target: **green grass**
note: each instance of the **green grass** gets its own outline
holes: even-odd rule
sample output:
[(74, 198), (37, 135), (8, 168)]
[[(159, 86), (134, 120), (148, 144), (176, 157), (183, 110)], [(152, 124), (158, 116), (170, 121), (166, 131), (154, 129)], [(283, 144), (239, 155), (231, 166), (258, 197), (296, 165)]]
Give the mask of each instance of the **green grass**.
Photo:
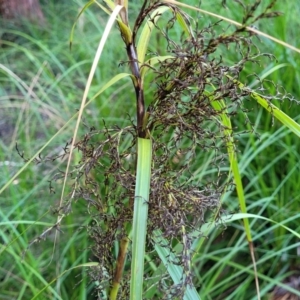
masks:
[[(75, 1), (69, 4), (51, 4), (46, 13), (49, 23), (44, 30), (31, 24), (24, 24), (21, 29), (13, 25), (4, 32), (1, 28), (2, 42), (0, 52), (0, 62), (5, 67), (0, 70), (0, 131), (1, 135), (0, 170), (1, 187), (25, 164), (15, 149), (16, 142), (26, 158), (30, 157), (48, 141), (76, 112), (79, 107), (93, 57), (107, 18), (96, 6), (85, 12), (75, 31), (74, 41), (70, 52), (68, 41), (72, 25), (83, 2)], [(58, 240), (54, 243), (55, 232), (51, 232), (44, 241), (34, 244), (22, 255), (31, 241), (57, 220), (49, 208), (58, 206), (62, 181), (61, 177), (54, 183), (55, 195), (49, 192), (49, 179), (60, 170), (64, 170), (66, 163), (65, 159), (29, 165), (0, 196), (0, 299), (30, 299), (67, 269), (96, 260), (89, 249), (90, 243), (85, 227), (91, 220), (85, 209), (85, 203), (79, 200), (73, 207), (72, 213), (64, 220)], [(260, 137), (244, 132), (246, 127), (243, 117), (237, 116), (231, 121), (236, 128), (239, 151), (238, 155), (249, 213), (256, 214), (284, 224), (299, 233), (299, 139), (280, 124), (255, 103), (251, 101), (245, 105), (250, 109), (250, 119)], [(200, 299), (255, 299), (254, 275), (247, 243), (241, 222), (231, 222), (224, 232), (222, 227), (211, 232), (195, 259), (195, 285), (199, 287)], [(258, 273), (262, 298), (267, 300), (267, 295), (274, 286), (293, 273), (299, 265), (297, 250), (300, 241), (288, 230), (261, 219), (250, 219), (256, 251)], [(267, 79), (282, 86), (297, 99), (300, 99), (300, 55), (265, 39), (256, 42), (261, 51), (274, 54), (279, 62), (263, 60), (260, 66), (248, 68), (240, 81), (255, 85), (255, 78), (246, 76), (254, 72), (261, 76), (270, 71)], [(108, 127), (115, 124), (122, 126), (130, 123), (129, 117), (124, 121), (124, 110), (132, 117), (134, 113), (131, 102), (134, 92), (129, 81), (125, 79), (119, 86), (110, 88), (87, 108), (84, 114), (84, 121), (88, 126), (100, 127), (104, 118)], [(92, 287), (85, 268), (78, 268), (66, 273), (50, 286), (38, 299), (93, 299)], [(273, 20), (260, 21), (258, 29), (300, 48), (296, 28), (300, 27), (299, 15), (300, 5), (293, 1), (278, 1), (276, 8), (285, 14)], [(114, 75), (128, 69), (126, 64), (118, 68), (119, 61), (126, 61), (126, 52), (115, 44), (121, 43), (118, 31), (114, 30), (106, 45), (90, 91), (90, 97), (95, 93)], [(75, 120), (42, 152), (42, 157), (58, 154), (73, 135)], [(239, 211), (237, 196), (234, 191), (225, 195), (223, 202), (228, 214)], [(207, 156), (199, 154), (194, 169), (198, 171), (199, 182), (204, 174), (211, 172)], [(227, 10), (207, 2), (203, 7), (239, 21), (239, 9)], [(300, 110), (295, 103), (276, 103), (289, 115), (297, 120)], [(81, 126), (80, 134), (86, 133), (86, 128)], [(208, 22), (205, 16), (201, 15), (203, 24)], [(278, 64), (287, 64), (278, 69), (273, 68)], [(268, 88), (274, 93), (274, 87), (269, 83)], [(237, 4), (228, 1), (229, 8)], [(232, 61), (235, 54), (232, 50)]]

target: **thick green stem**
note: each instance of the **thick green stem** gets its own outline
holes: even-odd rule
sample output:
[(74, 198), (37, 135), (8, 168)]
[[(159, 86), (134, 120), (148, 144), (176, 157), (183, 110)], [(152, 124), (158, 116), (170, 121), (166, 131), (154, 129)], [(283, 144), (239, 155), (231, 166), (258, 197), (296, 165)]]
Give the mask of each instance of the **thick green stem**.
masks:
[(148, 205), (150, 189), (151, 168), (152, 152), (152, 144), (150, 139), (146, 139), (138, 138), (138, 155), (137, 168), (136, 183), (134, 205), (133, 225), (132, 232), (132, 254), (131, 273), (130, 296), (130, 300), (138, 300), (142, 299), (143, 288), (144, 268), (145, 248), (147, 229), (148, 209)]

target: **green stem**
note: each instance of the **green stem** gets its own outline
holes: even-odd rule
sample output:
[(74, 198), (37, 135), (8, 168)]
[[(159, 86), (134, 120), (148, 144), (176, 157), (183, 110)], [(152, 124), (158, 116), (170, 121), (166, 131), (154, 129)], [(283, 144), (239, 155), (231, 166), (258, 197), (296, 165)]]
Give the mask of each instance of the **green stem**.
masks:
[(151, 168), (152, 152), (152, 144), (150, 139), (146, 139), (138, 138), (138, 144), (137, 142), (138, 153), (136, 183), (134, 205), (132, 236), (132, 254), (131, 273), (130, 296), (130, 300), (138, 300), (142, 299), (143, 287), (144, 268), (145, 248), (147, 229), (148, 209), (148, 205), (150, 189)]

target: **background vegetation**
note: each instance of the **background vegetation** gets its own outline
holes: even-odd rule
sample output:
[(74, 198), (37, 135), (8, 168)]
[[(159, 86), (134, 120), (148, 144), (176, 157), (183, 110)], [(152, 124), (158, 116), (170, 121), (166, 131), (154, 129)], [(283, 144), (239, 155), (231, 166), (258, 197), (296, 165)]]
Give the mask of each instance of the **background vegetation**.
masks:
[[(78, 110), (90, 67), (107, 18), (97, 7), (93, 6), (84, 13), (77, 26), (71, 52), (69, 48), (69, 38), (72, 25), (84, 1), (54, 2), (45, 0), (42, 7), (47, 23), (42, 26), (29, 22), (5, 22), (0, 30), (1, 39), (0, 60), (0, 145), (0, 189), (25, 163), (19, 154), (24, 152), (24, 158), (31, 158)], [(73, 135), (74, 121), (61, 133), (53, 141), (42, 154), (40, 160), (26, 168), (0, 195), (0, 299), (30, 299), (61, 273), (69, 269), (94, 260), (90, 248), (90, 243), (85, 227), (91, 220), (86, 211), (84, 202), (78, 201), (72, 212), (66, 219), (54, 248), (54, 232), (44, 241), (32, 245), (28, 251), (24, 252), (32, 240), (57, 220), (53, 212), (59, 201), (61, 185), (60, 170), (65, 170), (65, 158), (58, 160), (42, 159), (60, 154)], [(243, 118), (234, 118), (234, 125), (239, 132), (238, 139), (239, 158), (249, 213), (256, 214), (284, 224), (295, 231), (299, 231), (299, 139), (279, 124), (255, 104), (246, 103), (256, 134), (245, 132), (245, 128), (251, 129)], [(204, 299), (255, 299), (254, 277), (251, 261), (242, 223), (233, 223), (224, 231), (215, 229), (205, 242), (195, 267), (196, 277), (195, 285), (200, 287), (200, 296)], [(295, 285), (299, 280), (299, 241), (292, 233), (265, 220), (254, 218), (251, 222), (256, 250), (258, 269), (262, 295), (266, 298), (274, 287), (285, 280)], [(296, 98), (300, 100), (300, 55), (261, 37), (257, 42), (262, 52), (272, 53), (278, 61), (265, 61), (255, 70), (253, 65), (244, 74), (243, 81), (255, 86), (255, 80), (246, 76), (254, 72), (271, 80), (265, 87), (275, 94), (274, 82), (282, 87)], [(100, 127), (104, 120), (107, 125), (124, 125), (124, 111), (131, 115), (135, 114), (132, 103), (134, 92), (129, 81), (125, 81), (117, 87), (113, 87), (91, 104), (85, 111), (82, 135), (90, 126)], [(96, 296), (92, 291), (95, 283), (90, 281), (86, 268), (77, 268), (60, 276), (38, 299), (92, 299)], [(300, 26), (300, 6), (297, 1), (282, 1), (277, 2), (276, 9), (285, 14), (275, 19), (265, 20), (256, 25), (260, 30), (300, 48), (297, 30)], [(126, 60), (126, 54), (116, 29), (108, 40), (90, 92), (92, 96), (111, 77), (122, 70), (128, 70), (128, 65), (119, 63)], [(227, 1), (228, 9), (211, 1), (203, 1), (202, 8), (241, 21), (241, 12), (233, 1)], [(225, 197), (224, 208), (228, 214), (239, 211), (236, 195), (233, 191)], [(275, 103), (289, 115), (299, 122), (299, 108), (295, 103)], [(217, 21), (204, 15), (197, 15), (204, 24)], [(153, 51), (162, 44), (156, 35), (152, 41)], [(132, 4), (130, 14), (136, 15), (140, 4)], [(209, 172), (209, 166), (194, 166), (203, 172)], [(49, 180), (54, 176), (58, 179), (49, 186)], [(232, 61), (236, 57), (232, 51)], [(151, 300), (151, 290), (147, 298)], [(197, 161), (201, 161), (200, 153)]]

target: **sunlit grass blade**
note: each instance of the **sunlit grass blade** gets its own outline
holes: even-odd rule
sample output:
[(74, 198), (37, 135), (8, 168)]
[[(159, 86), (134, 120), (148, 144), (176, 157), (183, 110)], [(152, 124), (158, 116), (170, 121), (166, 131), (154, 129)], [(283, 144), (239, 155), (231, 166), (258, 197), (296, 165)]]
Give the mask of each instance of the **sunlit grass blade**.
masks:
[[(242, 181), (240, 173), (234, 144), (232, 127), (230, 118), (228, 116), (226, 106), (223, 100), (215, 101), (212, 98), (211, 104), (215, 110), (221, 112), (220, 116), (223, 127), (223, 131), (226, 138), (227, 150), (230, 163), (230, 168), (233, 174), (235, 184), (240, 206), (242, 213), (247, 213), (246, 203)], [(249, 245), (250, 252), (252, 259), (255, 275), (257, 294), (258, 299), (260, 299), (259, 283), (258, 281), (256, 264), (253, 245), (253, 241), (249, 221), (246, 217), (243, 221), (246, 235)]]
[[(251, 97), (252, 97), (273, 116), (277, 119), (284, 125), (297, 135), (299, 138), (300, 136), (300, 125), (287, 115), (284, 112), (264, 98), (263, 96), (258, 93), (254, 91), (251, 91)], [(241, 89), (248, 90), (248, 87), (247, 87), (243, 84), (242, 83), (235, 80), (234, 80), (238, 85)]]
[(190, 25), (189, 15), (188, 17), (187, 14), (182, 11), (176, 11), (175, 13), (176, 19), (178, 23), (181, 27), (187, 36), (192, 36), (193, 38), (193, 31)]
[[(223, 127), (223, 131), (225, 136), (226, 136), (227, 150), (229, 158), (232, 173), (233, 173), (234, 180), (236, 187), (237, 192), (240, 206), (242, 213), (246, 213), (247, 211), (244, 192), (241, 178), (237, 159), (236, 155), (234, 142), (232, 134), (233, 134), (231, 122), (229, 117), (227, 116), (225, 108), (226, 108), (224, 101), (214, 101), (212, 98), (211, 104), (215, 110), (221, 112), (220, 116)], [(252, 241), (251, 233), (249, 221), (245, 218), (244, 223), (246, 235), (249, 242)]]
[(137, 46), (137, 54), (140, 66), (144, 63), (145, 59), (146, 52), (148, 48), (149, 41), (151, 34), (151, 33), (155, 26), (155, 22), (157, 22), (160, 16), (170, 8), (166, 6), (162, 6), (152, 12), (150, 16), (150, 20), (147, 20), (146, 24), (144, 26), (139, 39)]
[(137, 47), (137, 53), (140, 65), (144, 64), (146, 52), (147, 51), (150, 38), (152, 32), (155, 27), (156, 23), (163, 13), (171, 9), (173, 12), (176, 18), (178, 23), (186, 34), (188, 36), (193, 36), (193, 32), (190, 26), (188, 16), (184, 13), (180, 11), (172, 9), (172, 7), (165, 6), (161, 6), (153, 11), (150, 16), (150, 17), (146, 22), (140, 35)]
[(60, 202), (62, 203), (68, 174), (69, 169), (72, 157), (72, 154), (76, 140), (77, 135), (82, 116), (86, 102), (86, 101), (91, 84), (99, 61), (104, 47), (108, 38), (109, 34), (116, 19), (119, 13), (122, 8), (122, 6), (117, 5), (111, 15), (108, 21), (105, 29), (98, 46), (88, 78), (85, 88), (81, 103), (81, 107), (80, 107), (75, 127), (71, 145), (70, 146), (70, 150), (66, 170), (63, 185), (62, 187), (61, 198)]
[(236, 213), (238, 214), (233, 214), (229, 216), (222, 217), (222, 218), (220, 221), (228, 224), (229, 223), (246, 218), (248, 219), (251, 218), (264, 220), (274, 224), (279, 227), (281, 227), (293, 234), (293, 235), (299, 239), (300, 237), (300, 233), (296, 231), (285, 225), (284, 224), (289, 222), (295, 220), (295, 215), (293, 215), (289, 218), (288, 218), (281, 222), (277, 222), (272, 219), (262, 216), (254, 214), (248, 213)]
[(137, 145), (137, 166), (136, 183), (134, 204), (134, 208), (132, 232), (132, 254), (131, 271), (130, 294), (130, 300), (137, 300), (142, 299), (143, 289), (144, 268), (145, 252), (145, 248), (147, 229), (148, 207), (150, 187), (152, 152), (152, 144), (150, 139), (146, 139), (138, 138)]

